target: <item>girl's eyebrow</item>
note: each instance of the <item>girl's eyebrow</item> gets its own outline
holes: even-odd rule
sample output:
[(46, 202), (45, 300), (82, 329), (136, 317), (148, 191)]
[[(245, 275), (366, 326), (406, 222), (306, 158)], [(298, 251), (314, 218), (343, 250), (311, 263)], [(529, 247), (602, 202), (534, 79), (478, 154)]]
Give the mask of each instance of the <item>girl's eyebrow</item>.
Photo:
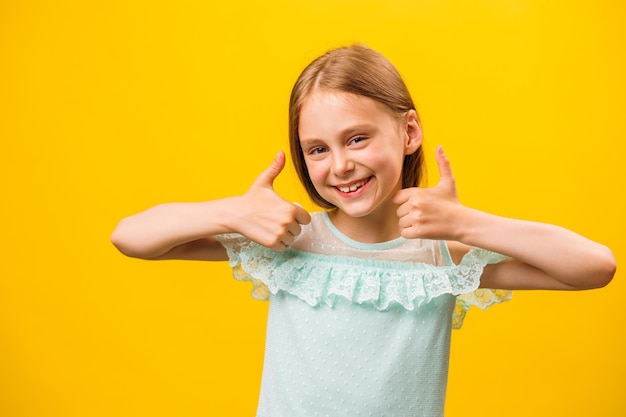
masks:
[[(370, 132), (376, 129), (376, 125), (369, 123), (361, 123), (348, 127), (338, 132), (337, 136), (342, 138), (348, 136), (359, 133), (366, 132)], [(300, 138), (300, 142), (302, 146), (314, 144), (325, 140), (321, 138)]]

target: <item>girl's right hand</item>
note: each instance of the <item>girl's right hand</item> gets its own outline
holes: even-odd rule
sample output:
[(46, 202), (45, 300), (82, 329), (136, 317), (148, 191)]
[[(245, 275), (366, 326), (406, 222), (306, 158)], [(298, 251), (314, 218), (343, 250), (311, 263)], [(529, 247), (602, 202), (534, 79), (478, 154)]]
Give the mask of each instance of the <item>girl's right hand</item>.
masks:
[(283, 251), (301, 231), (300, 225), (310, 223), (310, 215), (302, 208), (281, 198), (273, 189), (273, 182), (285, 166), (285, 155), (281, 151), (268, 169), (262, 172), (246, 193), (241, 196), (201, 202), (161, 204), (121, 220), (111, 236), (112, 243), (125, 255), (143, 259), (175, 259), (224, 260), (228, 259), (225, 249), (212, 236), (228, 233), (239, 233), (266, 247)]
[(311, 217), (307, 211), (296, 204), (287, 201), (278, 195), (273, 188), (273, 182), (282, 171), (285, 165), (285, 154), (281, 151), (267, 169), (259, 175), (245, 194), (239, 197), (238, 212), (232, 228), (249, 239), (266, 247), (276, 250), (283, 250), (293, 242), (295, 238), (301, 231), (301, 225), (310, 223)]

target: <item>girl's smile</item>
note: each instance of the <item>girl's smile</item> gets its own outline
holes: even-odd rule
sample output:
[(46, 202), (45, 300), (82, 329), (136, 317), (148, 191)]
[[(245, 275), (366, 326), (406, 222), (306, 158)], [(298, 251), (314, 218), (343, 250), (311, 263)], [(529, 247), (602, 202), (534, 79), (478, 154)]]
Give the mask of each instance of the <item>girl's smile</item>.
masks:
[(315, 90), (305, 100), (301, 109), (298, 128), (301, 146), (309, 176), (313, 185), (322, 198), (338, 208), (332, 215), (337, 227), (360, 229), (375, 227), (380, 232), (391, 237), (397, 237), (399, 233), (397, 224), (396, 207), (392, 200), (393, 195), (400, 190), (404, 156), (416, 151), (421, 143), (421, 131), (417, 134), (416, 123), (411, 119), (413, 112), (402, 116), (395, 115), (382, 104), (367, 97), (333, 90)]
[(360, 194), (364, 191), (364, 187), (369, 183), (372, 177), (362, 180), (357, 181), (350, 184), (340, 185), (335, 186), (341, 194), (346, 194), (346, 197), (353, 197)]

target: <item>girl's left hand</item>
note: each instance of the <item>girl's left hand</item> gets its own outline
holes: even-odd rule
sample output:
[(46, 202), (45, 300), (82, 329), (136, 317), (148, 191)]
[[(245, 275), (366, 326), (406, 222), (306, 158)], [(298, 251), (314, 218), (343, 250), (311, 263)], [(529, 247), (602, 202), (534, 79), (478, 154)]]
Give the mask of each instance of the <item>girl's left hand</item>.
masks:
[(399, 224), (402, 229), (401, 235), (406, 238), (420, 238), (450, 240), (459, 240), (460, 228), (463, 223), (460, 219), (465, 208), (458, 200), (455, 181), (449, 161), (444, 153), (443, 149), (440, 145), (436, 152), (436, 158), (440, 175), (440, 181), (434, 188), (420, 188), (416, 187), (399, 190), (393, 197), (393, 202), (398, 204), (397, 214), (399, 218)]
[(458, 200), (455, 182), (448, 159), (439, 146), (436, 155), (441, 180), (435, 187), (402, 189), (394, 195), (393, 202), (399, 205), (397, 212), (402, 237), (452, 241), (448, 243), (454, 262), (458, 263), (470, 247), (478, 247), (508, 256), (510, 260), (485, 267), (480, 279), (480, 286), (484, 288), (511, 289), (538, 289), (575, 290), (597, 288), (607, 285), (615, 274), (615, 258), (610, 249), (562, 227), (541, 223), (507, 218), (490, 214), (463, 206)]

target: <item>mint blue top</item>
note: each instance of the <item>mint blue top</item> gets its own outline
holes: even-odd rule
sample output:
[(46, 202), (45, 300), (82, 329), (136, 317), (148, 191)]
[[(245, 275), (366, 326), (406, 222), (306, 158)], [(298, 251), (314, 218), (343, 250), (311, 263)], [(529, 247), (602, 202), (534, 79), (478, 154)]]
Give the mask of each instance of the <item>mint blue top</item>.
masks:
[(252, 281), (255, 285), (253, 296), (260, 299), (270, 299), (264, 368), (257, 417), (372, 416), (442, 416), (445, 401), (451, 328), (459, 328), (466, 312), (472, 304), (483, 308), (510, 298), (510, 292), (478, 289), (483, 268), (487, 264), (505, 260), (502, 255), (476, 248), (471, 250), (458, 265), (453, 265), (445, 242), (399, 238), (385, 243), (367, 244), (352, 240), (334, 226), (325, 211), (312, 214), (312, 220), (287, 250), (280, 252), (265, 248), (237, 234), (216, 237), (226, 247), (236, 279)]

